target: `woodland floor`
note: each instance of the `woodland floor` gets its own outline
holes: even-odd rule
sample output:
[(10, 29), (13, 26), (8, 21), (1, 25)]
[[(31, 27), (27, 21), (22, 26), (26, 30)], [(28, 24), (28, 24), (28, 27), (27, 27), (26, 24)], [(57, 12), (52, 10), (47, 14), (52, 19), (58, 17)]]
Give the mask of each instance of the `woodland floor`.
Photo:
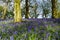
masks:
[[(39, 37), (41, 38), (41, 40), (48, 40), (50, 36), (51, 36), (51, 39), (50, 40), (52, 39), (55, 39), (55, 40), (57, 39), (60, 40), (60, 19), (46, 19), (45, 17), (44, 19), (23, 19), (23, 21), (18, 23), (15, 23), (13, 22), (13, 19), (9, 19), (9, 20), (0, 20), (0, 38), (2, 40), (3, 38), (6, 38), (9, 39), (10, 38), (10, 39), (15, 39), (15, 36), (16, 36), (16, 39), (17, 37), (21, 37), (20, 39), (25, 40), (26, 39), (26, 40), (29, 40), (29, 37), (31, 37), (32, 35), (35, 35), (35, 34), (38, 35), (38, 36), (35, 37), (38, 38), (40, 40)], [(25, 38), (25, 36), (27, 37), (28, 36), (28, 38)], [(47, 35), (47, 34), (51, 34), (51, 35)], [(13, 36), (13, 38), (10, 38), (11, 37)], [(34, 38), (35, 40), (38, 40)], [(15, 33), (16, 35), (14, 35)], [(9, 36), (9, 38), (7, 38)], [(32, 38), (31, 40), (33, 40)], [(23, 38), (22, 35), (23, 35)], [(31, 35), (31, 34), (33, 34)], [(19, 35), (21, 35), (19, 36)], [(41, 35), (39, 36), (39, 35)], [(27, 33), (27, 34), (26, 33)], [(23, 34), (24, 34), (24, 35)], [(26, 34), (26, 35), (25, 35)], [(17, 35), (18, 35), (18, 36)], [(48, 36), (48, 37), (47, 37)], [(47, 37), (47, 38), (46, 37)], [(43, 39), (42, 39), (43, 38)]]

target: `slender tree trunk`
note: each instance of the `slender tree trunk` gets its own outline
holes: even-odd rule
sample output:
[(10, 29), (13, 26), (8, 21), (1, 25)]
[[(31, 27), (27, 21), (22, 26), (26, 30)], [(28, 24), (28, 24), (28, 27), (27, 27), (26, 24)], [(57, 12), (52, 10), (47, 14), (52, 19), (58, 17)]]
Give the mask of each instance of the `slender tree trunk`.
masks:
[(21, 22), (22, 21), (21, 10), (20, 4), (20, 0), (14, 0), (14, 22)]
[(29, 6), (28, 1), (30, 0), (26, 0), (26, 9), (25, 18), (29, 18)]
[(37, 11), (36, 13), (37, 9), (37, 3), (35, 3), (35, 9), (34, 10), (35, 14), (35, 18), (37, 18)]
[(3, 8), (3, 12), (2, 19), (5, 19), (6, 17), (7, 8), (7, 4), (5, 4)]
[(33, 1), (35, 2), (34, 9), (34, 17), (37, 18), (37, 5), (38, 7), (36, 0)]
[(36, 7), (34, 11), (35, 13), (35, 18), (37, 18), (36, 15)]
[(3, 14), (2, 19), (5, 19), (6, 18), (7, 8), (8, 10), (8, 5), (9, 1), (7, 0), (2, 0), (6, 3), (5, 4), (3, 8)]

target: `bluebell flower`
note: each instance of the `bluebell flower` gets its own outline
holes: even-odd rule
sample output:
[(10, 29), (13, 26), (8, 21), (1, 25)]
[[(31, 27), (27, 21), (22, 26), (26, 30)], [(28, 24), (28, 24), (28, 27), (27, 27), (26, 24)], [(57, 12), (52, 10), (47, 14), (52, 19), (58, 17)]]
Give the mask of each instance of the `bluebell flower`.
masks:
[(2, 37), (3, 36), (0, 36), (0, 40)]
[(6, 32), (6, 30), (4, 29), (2, 29), (2, 32)]
[(44, 27), (48, 27), (48, 24), (44, 24)]
[(10, 40), (14, 40), (14, 37), (12, 36), (10, 36)]
[(18, 32), (19, 31), (15, 31), (14, 33), (13, 31), (13, 34), (17, 34)]
[(57, 26), (56, 24), (51, 24), (52, 27)]
[(51, 34), (47, 32), (46, 34), (46, 38), (48, 38), (50, 35)]
[(30, 32), (32, 27), (33, 26), (28, 26), (28, 32)]

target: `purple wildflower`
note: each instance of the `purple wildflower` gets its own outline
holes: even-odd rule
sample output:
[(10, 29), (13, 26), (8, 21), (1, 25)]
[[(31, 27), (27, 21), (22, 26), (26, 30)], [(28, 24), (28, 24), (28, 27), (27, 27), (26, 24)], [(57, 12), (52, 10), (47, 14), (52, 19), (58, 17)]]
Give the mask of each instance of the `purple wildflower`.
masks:
[(16, 31), (12, 34), (17, 34), (19, 32)]
[(28, 28), (28, 32), (30, 32), (32, 27), (33, 26), (29, 26)]
[(14, 40), (14, 37), (12, 36), (10, 36), (10, 40)]

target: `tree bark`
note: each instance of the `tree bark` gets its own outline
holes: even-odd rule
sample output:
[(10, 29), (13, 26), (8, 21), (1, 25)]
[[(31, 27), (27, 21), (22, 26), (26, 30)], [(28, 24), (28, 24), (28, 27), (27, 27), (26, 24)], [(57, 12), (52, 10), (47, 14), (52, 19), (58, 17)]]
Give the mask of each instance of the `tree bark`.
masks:
[(52, 18), (56, 18), (53, 16), (55, 15), (56, 5), (55, 4), (55, 0), (51, 0), (52, 4)]
[(20, 0), (14, 0), (14, 22), (21, 22), (22, 20), (21, 9), (20, 4)]

